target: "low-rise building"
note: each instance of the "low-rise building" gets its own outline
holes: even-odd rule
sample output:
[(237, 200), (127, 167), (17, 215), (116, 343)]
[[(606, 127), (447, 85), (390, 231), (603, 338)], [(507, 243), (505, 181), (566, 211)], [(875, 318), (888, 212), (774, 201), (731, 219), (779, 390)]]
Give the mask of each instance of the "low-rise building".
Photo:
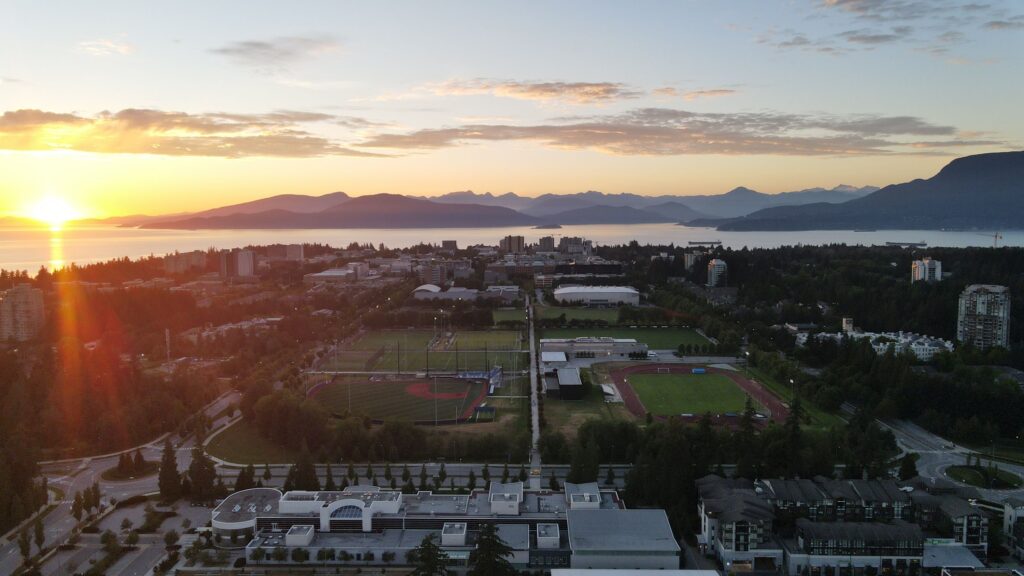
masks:
[(540, 339), (540, 346), (541, 352), (563, 352), (568, 359), (579, 358), (616, 358), (647, 357), (648, 346), (633, 339), (626, 339), (606, 337), (578, 337), (563, 339)]
[(639, 293), (635, 288), (627, 286), (562, 286), (554, 290), (554, 299), (558, 302), (564, 304), (577, 304), (589, 306), (639, 305)]

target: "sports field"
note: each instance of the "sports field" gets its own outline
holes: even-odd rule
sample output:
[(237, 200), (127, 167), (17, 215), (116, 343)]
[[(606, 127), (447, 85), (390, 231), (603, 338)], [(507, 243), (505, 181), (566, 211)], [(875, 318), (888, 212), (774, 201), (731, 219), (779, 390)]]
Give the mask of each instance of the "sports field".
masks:
[(566, 317), (566, 321), (577, 320), (601, 320), (613, 325), (618, 322), (619, 314), (619, 308), (597, 308), (575, 307), (541, 306), (536, 306), (537, 314), (540, 319), (555, 319), (564, 314)]
[(633, 374), (628, 377), (629, 383), (636, 392), (647, 411), (656, 416), (666, 416), (686, 414), (700, 415), (709, 412), (713, 414), (738, 413), (743, 411), (747, 395), (730, 379), (718, 374), (674, 374)]
[(452, 378), (371, 381), (346, 378), (326, 383), (311, 391), (312, 397), (323, 403), (328, 410), (339, 415), (349, 413), (386, 421), (434, 421), (435, 415), (440, 420), (464, 419), (473, 416), (473, 410), (486, 396), (486, 383), (481, 380), (459, 380)]
[(521, 351), (520, 333), (515, 330), (461, 331), (436, 337), (432, 330), (374, 330), (366, 333), (344, 350), (338, 352), (322, 364), (321, 369), (327, 371), (343, 371), (420, 372), (430, 370), (446, 371), (467, 370), (486, 370), (499, 364), (509, 370), (528, 365), (528, 355)]
[(543, 331), (543, 338), (572, 338), (588, 336), (598, 337), (631, 338), (635, 339), (639, 342), (647, 344), (649, 348), (661, 350), (668, 349), (676, 350), (681, 344), (710, 345), (709, 341), (694, 330), (688, 328), (668, 327), (664, 328), (644, 327), (631, 328), (627, 326), (611, 328), (581, 328), (547, 329)]

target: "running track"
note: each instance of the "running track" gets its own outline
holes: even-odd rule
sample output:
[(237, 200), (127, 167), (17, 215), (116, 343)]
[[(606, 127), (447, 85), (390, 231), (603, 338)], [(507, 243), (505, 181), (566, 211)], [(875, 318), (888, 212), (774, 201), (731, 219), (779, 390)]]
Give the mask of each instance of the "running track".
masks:
[[(707, 373), (723, 375), (733, 381), (737, 386), (754, 399), (757, 403), (771, 411), (773, 421), (783, 422), (789, 414), (788, 408), (773, 394), (761, 385), (744, 377), (738, 372), (711, 367), (679, 364), (644, 364), (627, 367), (612, 371), (611, 375), (627, 408), (632, 413), (638, 417), (646, 417), (647, 411), (636, 393), (627, 380), (629, 375), (665, 372), (690, 374), (693, 368), (698, 367), (706, 369)], [(702, 415), (695, 415), (693, 419), (699, 419)]]

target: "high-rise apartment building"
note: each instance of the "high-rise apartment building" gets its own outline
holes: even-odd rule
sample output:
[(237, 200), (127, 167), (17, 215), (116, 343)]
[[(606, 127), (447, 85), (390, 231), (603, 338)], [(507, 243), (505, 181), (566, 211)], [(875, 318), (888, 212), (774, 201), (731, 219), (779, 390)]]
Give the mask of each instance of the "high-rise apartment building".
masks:
[(501, 251), (509, 253), (521, 253), (525, 252), (525, 238), (522, 236), (517, 236), (509, 235), (499, 241), (499, 247)]
[(929, 257), (926, 257), (912, 262), (911, 279), (912, 283), (920, 281), (929, 282), (937, 282), (942, 280), (942, 268), (941, 261), (935, 260)]
[(981, 350), (997, 347), (1009, 348), (1010, 300), (1010, 293), (1006, 286), (975, 284), (967, 287), (962, 293), (959, 300), (957, 335), (959, 342), (970, 344)]
[(20, 284), (0, 294), (0, 340), (26, 341), (35, 338), (42, 330), (45, 319), (45, 312), (42, 291), (27, 284)]
[(707, 269), (707, 287), (714, 287), (725, 286), (727, 282), (728, 267), (725, 261), (718, 259), (713, 259), (708, 262)]

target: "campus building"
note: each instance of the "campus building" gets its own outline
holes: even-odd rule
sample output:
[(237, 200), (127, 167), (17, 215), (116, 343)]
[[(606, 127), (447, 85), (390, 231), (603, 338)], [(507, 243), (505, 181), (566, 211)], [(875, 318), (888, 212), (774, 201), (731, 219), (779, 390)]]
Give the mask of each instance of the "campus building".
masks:
[(957, 332), (958, 341), (968, 343), (981, 350), (997, 347), (1009, 348), (1010, 298), (1009, 290), (1006, 286), (974, 284), (967, 287), (960, 296)]
[(913, 283), (921, 281), (926, 282), (937, 282), (942, 280), (942, 268), (941, 261), (935, 260), (929, 257), (925, 257), (920, 260), (913, 260), (911, 267), (911, 282)]
[(418, 546), (427, 535), (434, 535), (455, 569), (466, 565), (481, 525), (494, 524), (500, 538), (513, 549), (512, 565), (522, 570), (545, 570), (555, 568), (679, 569), (680, 551), (663, 510), (627, 510), (615, 491), (600, 489), (597, 484), (565, 484), (565, 492), (526, 491), (521, 482), (491, 482), (489, 489), (453, 495), (422, 491), (412, 494), (370, 486), (353, 486), (341, 491), (309, 492), (256, 488), (233, 493), (212, 512), (211, 527), (219, 535), (252, 538), (245, 549), (249, 564), (288, 564), (295, 549), (302, 548), (313, 557), (334, 565), (408, 565), (407, 552)]
[(515, 235), (510, 235), (503, 238), (499, 242), (499, 250), (506, 253), (512, 253), (516, 254), (525, 252), (525, 239), (523, 236)]
[(558, 302), (564, 304), (579, 304), (587, 306), (639, 305), (639, 293), (635, 288), (627, 286), (565, 286), (554, 289), (554, 299)]
[(26, 341), (35, 338), (42, 330), (45, 320), (45, 311), (42, 291), (27, 284), (20, 284), (0, 293), (0, 341), (12, 340), (19, 341)]
[(165, 274), (181, 274), (195, 269), (202, 270), (206, 268), (207, 262), (207, 253), (204, 251), (197, 250), (188, 252), (177, 252), (164, 256), (163, 262)]

